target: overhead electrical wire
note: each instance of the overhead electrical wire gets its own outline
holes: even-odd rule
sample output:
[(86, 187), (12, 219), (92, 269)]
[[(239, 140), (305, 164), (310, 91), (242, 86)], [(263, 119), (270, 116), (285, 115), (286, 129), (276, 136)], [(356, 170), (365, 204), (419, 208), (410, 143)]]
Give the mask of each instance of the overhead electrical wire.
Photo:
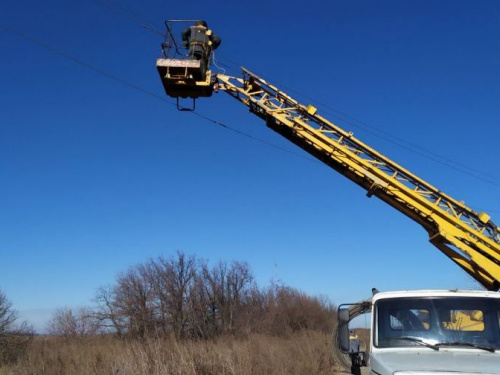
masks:
[[(276, 84), (307, 99), (316, 104), (333, 112), (324, 111), (329, 114), (338, 119), (343, 123), (357, 128), (422, 157), (492, 185), (500, 187), (500, 178), (493, 176), (478, 169), (456, 161), (403, 139), (392, 134), (360, 120), (348, 114), (342, 112), (334, 108), (330, 105), (319, 101), (278, 82)], [(157, 34), (164, 35), (161, 31), (157, 30), (152, 27), (136, 12), (121, 4), (115, 2), (111, 3), (103, 0), (91, 0), (96, 4), (145, 28)], [(223, 59), (237, 67), (235, 68), (230, 67), (222, 62), (218, 61), (217, 63), (229, 70), (233, 71), (238, 70), (237, 64), (223, 56)], [(119, 7), (119, 10), (112, 8)]]
[(138, 13), (131, 10), (119, 3), (114, 1), (110, 2), (99, 0), (90, 0), (95, 4), (133, 23), (141, 26), (149, 31), (159, 35), (164, 36), (164, 32), (156, 29), (144, 21), (138, 14)]
[(500, 186), (500, 178), (489, 174), (479, 169), (472, 167), (451, 159), (445, 156), (438, 154), (423, 147), (403, 139), (383, 130), (368, 124), (350, 115), (341, 112), (324, 103), (319, 103), (323, 106), (332, 110), (338, 115), (351, 119), (351, 121), (343, 120), (343, 122), (359, 128), (373, 135), (419, 155), (440, 164), (448, 167), (496, 186)]
[[(89, 63), (88, 63), (52, 46), (45, 42), (28, 34), (1, 23), (0, 24), (0, 28), (1, 28), (18, 36), (42, 47), (53, 53), (71, 61), (81, 66), (120, 83), (140, 92), (173, 106), (177, 106), (176, 103), (166, 99), (163, 95), (159, 95), (131, 82), (110, 73)], [(211, 118), (196, 111), (192, 111), (193, 114), (209, 122), (240, 135), (281, 151), (309, 161), (320, 164), (317, 160), (279, 146), (232, 127), (229, 125)]]
[[(160, 100), (170, 105), (176, 106), (176, 104), (155, 93), (141, 87), (122, 78), (105, 71), (79, 59), (36, 38), (28, 34), (1, 23), (0, 24), (1, 28), (29, 41), (33, 43), (41, 46), (53, 53), (72, 61), (84, 67), (152, 97)], [(413, 144), (384, 131), (373, 127), (360, 121), (349, 115), (344, 114), (323, 103), (319, 104), (353, 120), (367, 127), (386, 135), (386, 137), (377, 134), (367, 129), (364, 130), (374, 135), (406, 149), (428, 159), (493, 185), (500, 187), (500, 184), (446, 163), (423, 153), (405, 146), (390, 139), (392, 138), (434, 155), (445, 160), (461, 165), (461, 164), (429, 151), (419, 146)], [(210, 118), (193, 110), (193, 114), (207, 121), (243, 136), (284, 152), (313, 162), (317, 162), (316, 160), (292, 151), (286, 149), (236, 129), (219, 121)], [(95, 0), (91, 0), (96, 4), (136, 24), (139, 24), (147, 30), (164, 36), (164, 34), (143, 22), (136, 16), (132, 16), (119, 12), (108, 6), (103, 1)], [(467, 166), (463, 165), (461, 166), (472, 170), (487, 176), (492, 177), (483, 172)], [(489, 210), (489, 212), (498, 213), (497, 211)], [(293, 89), (287, 88), (287, 90), (294, 91)], [(234, 70), (230, 67), (226, 66), (230, 70)], [(354, 124), (344, 121), (350, 125)], [(311, 98), (310, 99), (316, 102), (317, 101)]]
[(476, 168), (471, 167), (429, 150), (394, 135), (388, 132), (355, 118), (351, 115), (344, 113), (334, 108), (330, 105), (319, 101), (278, 82), (274, 82), (285, 89), (311, 101), (321, 107), (331, 110), (332, 112), (326, 111), (324, 112), (344, 123), (360, 129), (366, 132), (404, 149), (435, 162), (490, 184), (500, 187), (500, 179)]
[(1, 23), (0, 22), (0, 27), (7, 31), (44, 48), (53, 53), (71, 61), (79, 65), (95, 72), (145, 94), (160, 100), (169, 104), (175, 106), (175, 103), (168, 101), (164, 97), (147, 90), (137, 85), (119, 77), (92, 65), (75, 57), (40, 40), (28, 34)]

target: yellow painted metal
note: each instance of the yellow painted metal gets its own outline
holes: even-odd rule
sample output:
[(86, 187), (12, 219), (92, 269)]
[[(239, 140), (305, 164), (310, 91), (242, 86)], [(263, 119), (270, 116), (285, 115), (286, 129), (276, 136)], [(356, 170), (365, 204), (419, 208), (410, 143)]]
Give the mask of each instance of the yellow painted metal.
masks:
[(481, 212), (479, 215), (479, 219), (484, 223), (486, 223), (490, 220), (490, 216), (484, 212)]
[(498, 290), (500, 286), (500, 228), (493, 224), (486, 213), (478, 214), (461, 202), (454, 199), (355, 138), (352, 134), (346, 131), (317, 114), (317, 109), (311, 106), (302, 105), (285, 93), (261, 78), (245, 69), (243, 78), (218, 75), (220, 89), (249, 107), (252, 112), (266, 121), (266, 125), (354, 182), (366, 189), (369, 197), (374, 195), (422, 225), (429, 232), (430, 241), (446, 255), (488, 290)]
[(466, 331), (479, 332), (484, 331), (484, 319), (483, 312), (479, 310), (453, 310), (448, 318), (449, 318), (449, 321), (445, 321), (441, 320), (441, 325), (445, 330), (458, 331)]
[(317, 108), (313, 107), (315, 106), (309, 105), (307, 107), (307, 112), (311, 115), (315, 115), (317, 112)]

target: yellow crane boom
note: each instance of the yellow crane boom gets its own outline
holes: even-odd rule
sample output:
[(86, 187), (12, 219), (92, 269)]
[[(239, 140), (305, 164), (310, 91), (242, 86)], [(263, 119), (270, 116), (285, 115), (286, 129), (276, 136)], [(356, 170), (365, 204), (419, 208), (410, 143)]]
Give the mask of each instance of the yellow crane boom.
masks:
[(248, 107), (251, 112), (266, 121), (266, 125), (349, 179), (367, 190), (367, 197), (376, 196), (423, 226), (429, 234), (430, 242), (434, 245), (488, 290), (498, 290), (500, 286), (500, 228), (495, 225), (487, 214), (475, 212), (464, 204), (450, 197), (354, 137), (351, 133), (347, 132), (319, 115), (314, 107), (301, 104), (285, 93), (248, 70), (243, 69), (243, 78), (238, 78), (221, 74), (216, 76), (219, 88)]

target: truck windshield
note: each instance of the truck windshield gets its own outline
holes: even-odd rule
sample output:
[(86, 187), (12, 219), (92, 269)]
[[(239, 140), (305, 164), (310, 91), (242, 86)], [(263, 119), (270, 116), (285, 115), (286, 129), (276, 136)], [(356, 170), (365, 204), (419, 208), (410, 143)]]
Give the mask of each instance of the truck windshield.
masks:
[(426, 346), (435, 350), (447, 347), (471, 347), (493, 351), (500, 348), (500, 299), (492, 298), (468, 297), (441, 297), (421, 298), (390, 298), (377, 301), (375, 307), (375, 316), (374, 345), (380, 348), (418, 346)]

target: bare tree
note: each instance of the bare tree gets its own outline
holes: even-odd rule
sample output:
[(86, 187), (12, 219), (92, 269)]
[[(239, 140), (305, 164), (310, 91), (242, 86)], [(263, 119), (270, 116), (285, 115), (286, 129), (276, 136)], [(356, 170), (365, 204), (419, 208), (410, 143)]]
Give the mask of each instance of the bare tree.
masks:
[(313, 330), (326, 332), (330, 332), (333, 327), (336, 311), (334, 306), (326, 298), (314, 297), (308, 295), (293, 288), (283, 285), (272, 285), (266, 292), (264, 306), (265, 313), (261, 322), (260, 328), (261, 332), (281, 336), (286, 336), (294, 332), (304, 330)]
[(220, 261), (217, 265), (210, 269), (206, 263), (202, 268), (202, 273), (205, 285), (205, 294), (207, 307), (210, 312), (208, 319), (212, 326), (214, 333), (226, 332), (230, 332), (234, 330), (235, 313), (243, 307), (245, 293), (249, 291), (254, 279), (247, 263), (241, 262), (233, 262), (229, 267), (227, 263)]
[(153, 286), (151, 285), (147, 270), (144, 265), (140, 265), (132, 267), (125, 273), (119, 276), (117, 280), (116, 293), (116, 305), (122, 315), (127, 317), (128, 333), (136, 336), (145, 337), (156, 333), (155, 318), (155, 296)]
[(211, 318), (213, 315), (213, 310), (215, 303), (211, 304), (209, 296), (207, 294), (207, 290), (204, 278), (198, 273), (196, 273), (189, 293), (190, 297), (187, 302), (188, 325), (189, 329), (187, 330), (186, 334), (192, 337), (199, 338), (210, 338), (213, 334), (213, 326)]
[(53, 335), (57, 335), (64, 336), (66, 339), (96, 334), (99, 329), (99, 323), (95, 318), (92, 312), (87, 308), (81, 308), (75, 311), (69, 308), (61, 308), (54, 313), (48, 324), (48, 332)]
[(249, 288), (253, 283), (254, 279), (249, 266), (246, 262), (236, 262), (238, 261), (232, 263), (227, 273), (226, 288), (227, 314), (228, 315), (226, 319), (227, 323), (227, 329), (230, 331), (234, 330), (235, 314), (241, 310), (245, 303), (245, 298), (249, 292)]
[(19, 316), (16, 310), (13, 309), (12, 304), (7, 298), (5, 294), (0, 291), (0, 335), (4, 335), (12, 329), (15, 323)]
[(256, 284), (249, 266), (246, 262), (233, 261), (229, 264), (220, 260), (215, 266), (210, 267), (207, 262), (198, 260), (193, 256), (187, 256), (181, 252), (169, 258), (159, 257), (137, 265), (117, 277), (115, 285), (98, 289), (94, 301), (98, 303), (92, 314), (100, 322), (100, 326), (122, 335), (126, 334), (144, 337), (155, 335), (167, 335), (173, 333), (177, 339), (188, 337), (201, 338), (212, 338), (222, 334), (247, 334), (253, 332), (277, 335), (286, 335), (302, 329), (327, 330), (333, 320), (335, 309), (324, 299), (309, 296), (287, 286), (274, 284), (266, 289), (260, 289)]
[(4, 293), (0, 290), (0, 366), (4, 363), (13, 362), (17, 360), (19, 356), (24, 353), (28, 344), (31, 340), (34, 334), (34, 330), (33, 327), (24, 321), (19, 322), (19, 314), (13, 307), (11, 302), (9, 301)]
[(177, 256), (167, 259), (160, 257), (156, 260), (149, 260), (147, 267), (149, 276), (159, 302), (160, 308), (160, 314), (164, 331), (168, 328), (172, 329), (176, 338), (180, 338), (184, 336), (188, 317), (187, 307), (196, 273), (196, 261), (193, 256), (187, 257), (183, 252), (177, 252)]
[(116, 288), (112, 286), (105, 286), (97, 289), (94, 299), (96, 305), (92, 313), (94, 317), (103, 331), (110, 331), (115, 333), (120, 337), (123, 335), (126, 329), (127, 320), (125, 315), (124, 315), (117, 302), (116, 295)]
[(244, 304), (239, 308), (237, 317), (239, 328), (239, 333), (246, 335), (253, 332), (264, 333), (263, 324), (266, 320), (266, 314), (268, 310), (266, 308), (266, 292), (260, 288), (252, 281), (252, 286), (245, 291)]
[(202, 276), (203, 278), (205, 303), (207, 311), (207, 326), (209, 330), (208, 334), (211, 336), (221, 333), (225, 324), (225, 315), (223, 311), (226, 307), (225, 291), (226, 287), (227, 264), (221, 261), (214, 267), (210, 269), (207, 264), (204, 264), (202, 268)]

